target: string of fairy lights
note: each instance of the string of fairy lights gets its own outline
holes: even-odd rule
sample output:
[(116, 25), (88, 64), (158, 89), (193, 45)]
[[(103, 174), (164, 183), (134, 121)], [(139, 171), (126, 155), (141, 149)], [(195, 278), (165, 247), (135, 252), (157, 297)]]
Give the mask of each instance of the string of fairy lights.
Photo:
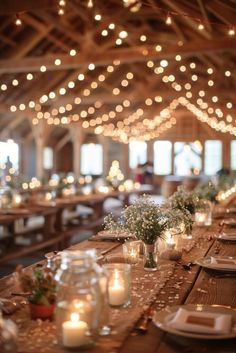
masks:
[[(180, 103), (196, 116), (198, 120), (207, 124), (215, 130), (236, 135), (236, 128), (231, 111), (234, 103), (229, 99), (225, 104), (224, 109), (220, 104), (221, 99), (216, 95), (211, 93), (211, 88), (215, 86), (216, 74), (220, 74), (211, 66), (206, 69), (204, 80), (207, 86), (207, 90), (202, 88), (202, 77), (196, 71), (198, 64), (194, 62), (182, 64), (182, 56), (177, 54), (173, 60), (178, 64), (177, 68), (181, 76), (181, 82), (177, 82), (175, 70), (168, 74), (164, 73), (169, 67), (169, 62), (164, 58), (157, 62), (147, 59), (145, 65), (166, 84), (175, 91), (179, 93), (179, 97), (173, 101), (157, 115), (150, 118), (150, 113), (144, 111), (144, 107), (163, 102), (163, 96), (146, 97), (138, 108), (131, 99), (127, 98), (114, 106), (112, 110), (99, 115), (99, 110), (103, 108), (105, 103), (101, 100), (97, 100), (85, 109), (81, 109), (78, 113), (78, 108), (84, 103), (86, 98), (93, 95), (94, 91), (107, 80), (122, 63), (116, 59), (113, 63), (104, 67), (104, 72), (98, 74), (97, 78), (86, 84), (81, 92), (73, 97), (73, 101), (45, 110), (46, 105), (50, 102), (60, 102), (60, 97), (67, 96), (68, 92), (72, 92), (83, 82), (87, 82), (90, 77), (88, 73), (97, 69), (95, 63), (89, 63), (82, 72), (77, 75), (76, 79), (71, 80), (54, 91), (44, 93), (37, 99), (9, 106), (9, 110), (13, 113), (30, 109), (36, 114), (31, 123), (37, 125), (41, 119), (45, 119), (49, 125), (64, 125), (80, 121), (83, 128), (93, 128), (96, 134), (103, 134), (121, 142), (126, 143), (133, 138), (149, 140), (156, 137), (177, 123), (173, 113)], [(212, 22), (204, 18), (194, 17), (188, 14), (168, 10), (158, 7), (154, 2), (153, 6), (160, 12), (164, 14), (166, 26), (172, 26), (174, 17), (184, 17), (191, 18), (195, 24), (198, 31), (206, 31), (209, 24), (224, 30), (225, 34), (231, 37), (235, 35), (235, 25)], [(101, 30), (100, 37), (108, 37), (111, 31), (115, 31), (115, 46), (121, 46), (126, 43), (129, 34), (127, 30), (121, 28), (114, 23), (109, 23)], [(112, 95), (118, 96), (122, 93), (122, 89), (128, 87), (135, 76), (134, 72), (128, 71), (112, 90)], [(123, 0), (123, 5), (127, 10), (135, 13), (141, 10), (142, 6), (152, 7), (148, 2), (139, 0)], [(102, 22), (103, 16), (98, 10), (96, 0), (86, 0), (88, 9), (94, 15), (94, 21)], [(15, 78), (10, 82), (0, 84), (0, 91), (6, 91), (11, 87), (17, 87), (23, 83), (24, 77), (19, 80)], [(116, 117), (126, 109), (130, 110), (128, 116), (114, 124), (108, 122)], [(66, 12), (66, 0), (58, 0), (58, 15), (63, 16)], [(20, 14), (16, 14), (15, 25), (22, 27), (23, 23)], [(139, 41), (143, 43), (148, 42), (148, 35), (139, 33)], [(28, 72), (25, 76), (25, 80), (29, 81), (33, 80), (38, 76)], [(47, 73), (47, 67), (42, 63), (37, 73), (42, 74)], [(232, 70), (228, 67), (224, 72), (225, 78), (232, 78)], [(63, 62), (59, 55), (54, 64), (58, 69)], [(79, 55), (76, 49), (72, 48), (67, 55), (74, 56)], [(159, 44), (155, 44), (155, 52), (161, 52), (163, 47)], [(197, 90), (197, 85), (201, 77), (201, 89)], [(207, 96), (207, 102), (203, 98)], [(71, 113), (74, 109), (77, 113)], [(211, 98), (212, 104), (208, 103)], [(178, 42), (179, 46), (184, 44)]]

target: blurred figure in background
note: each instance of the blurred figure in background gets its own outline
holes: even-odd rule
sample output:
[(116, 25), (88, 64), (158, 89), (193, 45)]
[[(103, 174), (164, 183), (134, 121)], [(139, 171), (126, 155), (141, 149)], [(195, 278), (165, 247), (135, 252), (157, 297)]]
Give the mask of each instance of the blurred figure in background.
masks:
[(144, 184), (153, 184), (153, 163), (149, 161), (148, 161), (143, 165), (144, 175)]
[(144, 183), (144, 178), (143, 165), (139, 163), (138, 165), (137, 163), (137, 166), (134, 171), (134, 181), (139, 183), (142, 184)]

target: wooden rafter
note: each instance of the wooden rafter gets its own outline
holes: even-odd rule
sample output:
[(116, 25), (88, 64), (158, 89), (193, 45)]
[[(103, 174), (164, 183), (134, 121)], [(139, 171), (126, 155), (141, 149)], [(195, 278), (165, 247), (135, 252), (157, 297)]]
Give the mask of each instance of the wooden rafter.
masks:
[[(94, 53), (80, 54), (75, 57), (60, 54), (58, 55), (50, 55), (42, 57), (27, 57), (16, 60), (14, 59), (0, 60), (0, 73), (9, 73), (32, 72), (39, 71), (42, 64), (46, 66), (49, 71), (73, 69), (92, 63), (103, 66), (111, 63), (115, 60), (119, 60), (123, 63), (136, 62), (141, 62), (150, 59), (155, 60), (172, 57), (178, 54), (185, 56), (191, 56), (197, 53), (211, 53), (221, 51), (236, 51), (236, 38), (226, 38), (221, 40), (200, 40), (186, 44), (182, 46), (171, 46), (158, 53), (153, 46), (148, 46), (116, 49), (114, 50), (110, 50), (104, 53)], [(58, 57), (61, 61), (61, 65), (57, 66), (55, 65), (55, 61)]]

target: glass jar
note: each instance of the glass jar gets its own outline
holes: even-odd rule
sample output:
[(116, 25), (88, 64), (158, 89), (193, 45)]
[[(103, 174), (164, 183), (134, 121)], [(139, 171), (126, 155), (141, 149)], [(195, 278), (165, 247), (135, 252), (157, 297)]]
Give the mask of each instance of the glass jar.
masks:
[(108, 284), (107, 288), (108, 294), (108, 302), (111, 307), (126, 307), (130, 304), (131, 300), (131, 265), (122, 263), (113, 263), (104, 265), (105, 270), (107, 271), (108, 277)]
[(212, 205), (210, 201), (206, 200), (201, 200), (198, 205), (195, 214), (195, 224), (198, 226), (210, 226), (212, 223)]
[(149, 244), (143, 243), (144, 247), (144, 270), (146, 271), (150, 271), (152, 272), (157, 270), (157, 258), (156, 254), (157, 250), (157, 243), (151, 244)]
[(99, 333), (101, 336), (105, 336), (110, 334), (111, 329), (109, 324), (110, 316), (110, 309), (108, 299), (108, 275), (107, 271), (96, 263), (95, 268), (95, 269), (99, 276), (100, 290), (101, 288), (102, 298), (102, 306), (100, 320), (100, 324)]
[(6, 186), (1, 186), (0, 189), (0, 208), (6, 208), (10, 207), (12, 200), (12, 191), (10, 187)]
[(3, 353), (13, 353), (17, 352), (17, 328), (13, 321), (8, 319), (6, 320), (2, 318), (2, 315), (0, 311), (0, 352)]
[(140, 241), (127, 241), (122, 245), (123, 255), (127, 263), (133, 264), (137, 264), (139, 260), (140, 248)]
[(100, 327), (100, 319), (102, 311), (102, 295), (99, 275), (96, 270), (95, 259), (95, 251), (66, 251), (62, 253), (61, 265), (56, 274), (56, 279), (58, 283), (58, 287), (56, 307), (55, 317), (60, 343), (67, 348), (89, 348), (94, 346)]

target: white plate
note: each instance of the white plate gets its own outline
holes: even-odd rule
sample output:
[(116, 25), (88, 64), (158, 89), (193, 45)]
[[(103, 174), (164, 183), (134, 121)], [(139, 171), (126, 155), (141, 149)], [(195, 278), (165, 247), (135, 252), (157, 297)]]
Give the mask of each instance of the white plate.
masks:
[(134, 235), (133, 235), (126, 233), (114, 233), (107, 231), (101, 231), (96, 235), (98, 235), (100, 239), (114, 240), (117, 239), (117, 240), (121, 239), (133, 239), (135, 238)]
[[(154, 315), (153, 320), (154, 324), (159, 328), (169, 333), (184, 337), (196, 339), (213, 340), (225, 339), (236, 338), (236, 311), (230, 308), (222, 306), (214, 305), (188, 304), (186, 305), (182, 305), (167, 307), (159, 311)], [(197, 333), (182, 331), (172, 328), (169, 324), (180, 307), (182, 307), (186, 310), (193, 311), (211, 312), (213, 313), (228, 314), (232, 315), (233, 320), (232, 325), (232, 332), (225, 334), (211, 334)]]
[[(221, 266), (211, 263), (211, 257), (205, 257), (200, 259), (199, 259), (195, 261), (196, 264), (202, 266), (202, 267), (210, 270), (227, 272), (231, 272), (236, 273), (236, 265), (235, 268), (220, 267)], [(236, 257), (222, 256), (217, 257), (220, 259), (231, 260), (236, 260)], [(214, 257), (217, 258), (216, 256)]]
[(223, 222), (222, 223), (228, 226), (232, 227), (236, 227), (236, 219), (230, 219), (232, 218), (223, 220)]
[(216, 233), (215, 238), (220, 240), (229, 241), (236, 242), (236, 232), (230, 233), (226, 232), (228, 233), (223, 233), (217, 234)]

